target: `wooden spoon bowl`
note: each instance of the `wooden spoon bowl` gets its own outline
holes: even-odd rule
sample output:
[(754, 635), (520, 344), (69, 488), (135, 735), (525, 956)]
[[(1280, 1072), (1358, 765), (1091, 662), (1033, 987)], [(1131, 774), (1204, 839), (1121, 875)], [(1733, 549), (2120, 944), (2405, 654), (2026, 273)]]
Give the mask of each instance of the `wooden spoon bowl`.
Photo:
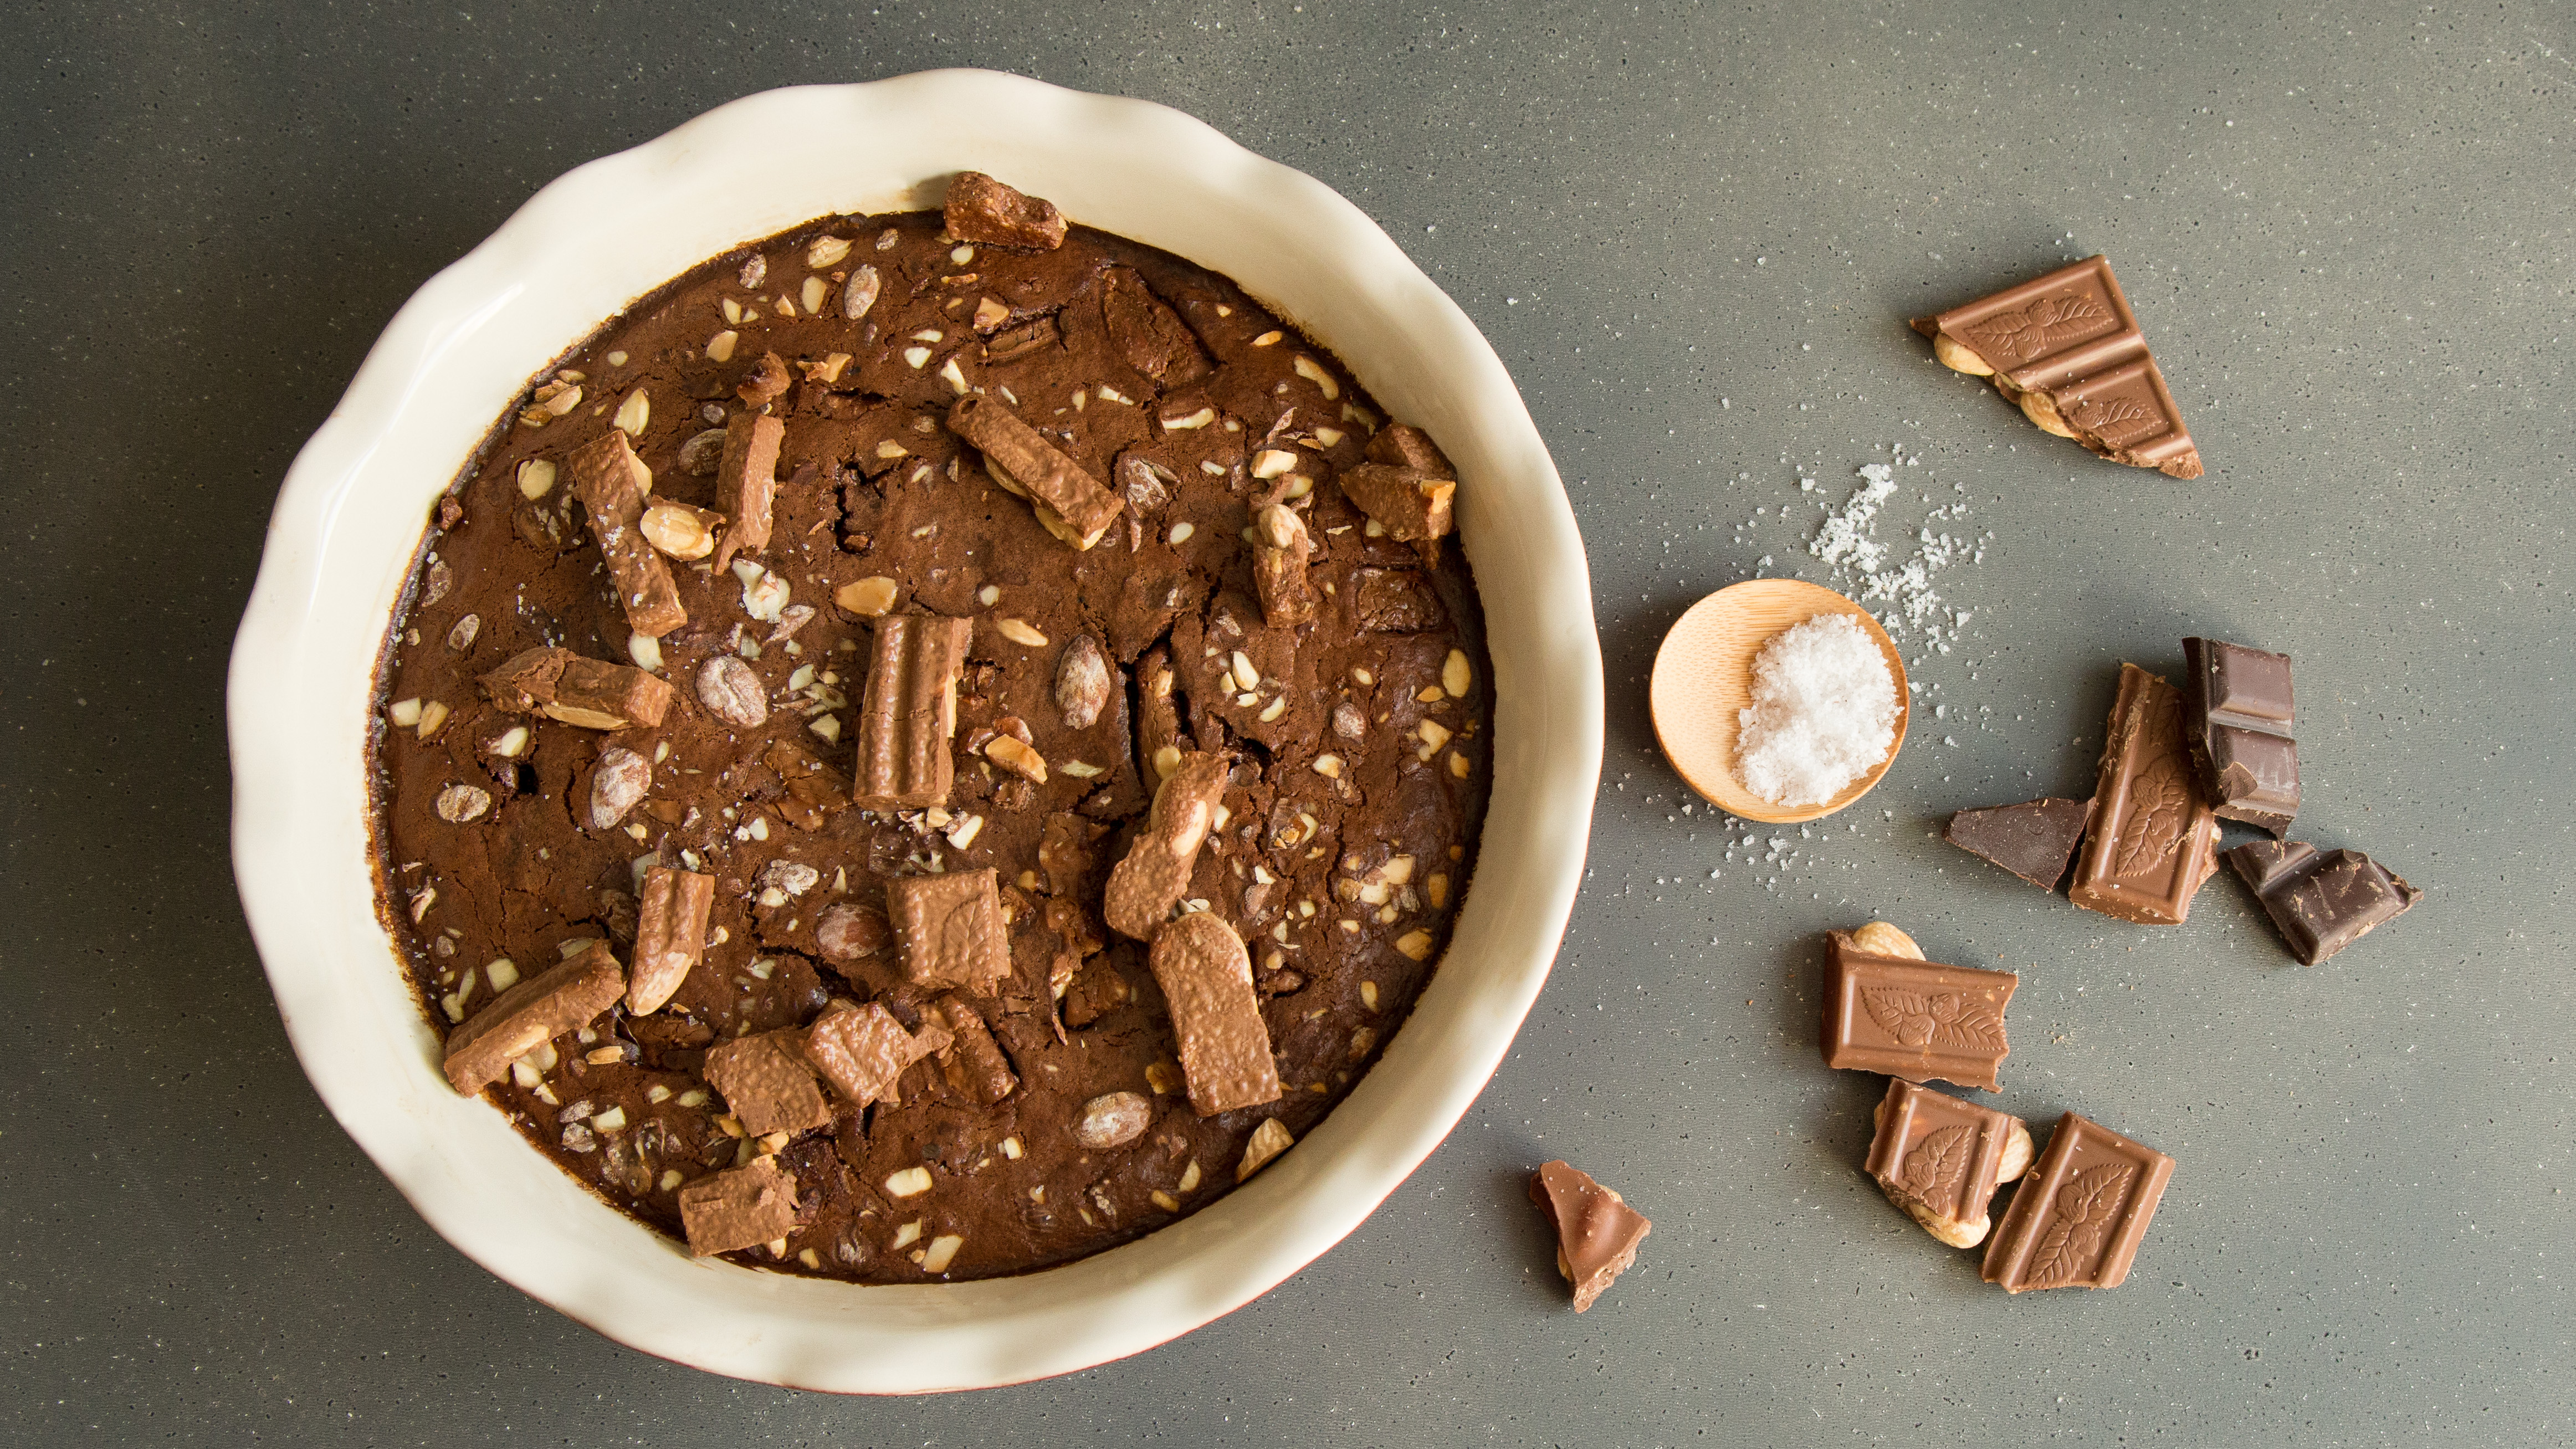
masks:
[[(1900, 654), (1877, 620), (1857, 603), (1827, 588), (1795, 579), (1753, 579), (1730, 586), (1697, 602), (1675, 623), (1660, 646), (1651, 678), (1650, 708), (1660, 745), (1675, 769), (1692, 788), (1718, 807), (1747, 820), (1776, 824), (1803, 823), (1828, 816), (1859, 800), (1885, 775), (1902, 746), (1911, 709), (1906, 672)], [(1780, 632), (1822, 613), (1843, 613), (1858, 619), (1882, 651), (1895, 683), (1897, 706), (1893, 739), (1884, 759), (1829, 800), (1817, 805), (1775, 806), (1748, 790), (1735, 773), (1740, 712), (1750, 703), (1753, 662), (1761, 647)]]

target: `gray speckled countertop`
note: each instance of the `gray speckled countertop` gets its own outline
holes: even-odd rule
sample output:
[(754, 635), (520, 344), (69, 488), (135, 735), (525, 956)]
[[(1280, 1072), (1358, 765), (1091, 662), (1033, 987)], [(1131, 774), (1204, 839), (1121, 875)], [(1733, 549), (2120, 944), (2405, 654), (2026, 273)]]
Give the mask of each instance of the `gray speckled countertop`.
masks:
[[(0, 1440), (34, 1444), (1879, 1443), (2541, 1443), (2576, 1437), (2576, 1073), (2571, 771), (2575, 773), (2576, 11), (2548, 2), (2356, 6), (2360, 19), (2245, 4), (1719, 6), (1220, 4), (1127, 6), (45, 6), (21, 12), (1, 64), (0, 257), (13, 323), (0, 454), (11, 545), (0, 583), (0, 971), (11, 1005), (0, 1025)], [(223, 668), (279, 477), (400, 301), (555, 174), (747, 91), (968, 63), (1170, 102), (1352, 196), (1454, 294), (1503, 353), (1554, 451), (1590, 543), (1613, 713), (1589, 882), (1554, 976), (1502, 1071), (1445, 1147), (1337, 1251), (1231, 1319), (1134, 1360), (1042, 1386), (918, 1402), (847, 1402), (731, 1383), (628, 1353), (519, 1296), (436, 1239), (324, 1114), (290, 1056), (235, 903), (227, 867)], [(2319, 969), (2295, 968), (2233, 878), (2212, 881), (2184, 929), (2137, 929), (2077, 911), (1931, 838), (1948, 810), (2086, 787), (2118, 661), (2175, 669), (2187, 631), (2257, 642), (2297, 657), (2308, 838), (2366, 848), (2430, 892), (2416, 912)], [(2043, 1122), (2072, 1107), (2171, 1152), (2181, 1167), (2127, 1287), (2007, 1298), (1895, 1214), (1857, 1169), (1878, 1079), (1821, 1069), (1813, 1045), (1818, 933), (1880, 914), (1944, 957), (2022, 971), (2001, 1105)], [(1904, 551), (1925, 512), (1976, 550), (1934, 580), (1964, 621), (1948, 653), (1913, 645), (1923, 709), (1887, 782), (1828, 829), (1741, 831), (1689, 803), (1653, 748), (1642, 687), (1659, 632), (1694, 598), (1756, 571), (1834, 580), (1803, 548), (1819, 511), (1894, 445), (1916, 458), (1879, 531)], [(1934, 364), (1901, 319), (2098, 249), (2111, 256), (2212, 467), (2192, 485), (2093, 462)], [(1589, 1315), (1566, 1313), (1521, 1175), (1554, 1154), (1596, 1170), (1657, 1220), (1638, 1267)]]

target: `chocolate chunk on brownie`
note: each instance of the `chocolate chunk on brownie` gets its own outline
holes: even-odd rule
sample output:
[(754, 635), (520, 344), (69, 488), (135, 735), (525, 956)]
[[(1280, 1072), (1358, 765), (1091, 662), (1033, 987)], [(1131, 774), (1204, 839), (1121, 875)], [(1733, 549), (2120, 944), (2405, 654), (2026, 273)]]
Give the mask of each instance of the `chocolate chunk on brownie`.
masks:
[(1135, 1239), (1206, 1205), (1293, 1149), (1366, 1071), (1429, 980), (1474, 866), (1493, 753), (1483, 622), (1465, 561), (1435, 547), (1462, 479), (1428, 434), (1389, 419), (1336, 361), (1222, 277), (1152, 249), (1072, 225), (1047, 203), (970, 174), (941, 213), (825, 217), (711, 260), (610, 320), (514, 401), (431, 524), (379, 678), (376, 848), (384, 915), (464, 1090), (485, 1092), (537, 1149), (621, 1209), (701, 1251), (784, 1272), (893, 1284), (1026, 1273)]

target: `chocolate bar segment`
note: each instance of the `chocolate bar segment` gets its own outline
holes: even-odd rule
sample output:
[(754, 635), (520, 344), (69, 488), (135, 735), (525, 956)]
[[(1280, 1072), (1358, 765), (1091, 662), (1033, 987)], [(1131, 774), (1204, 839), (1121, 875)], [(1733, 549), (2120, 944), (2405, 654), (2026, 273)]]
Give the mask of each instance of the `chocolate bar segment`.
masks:
[(988, 1107), (1000, 1102), (1018, 1088), (1018, 1078), (982, 1016), (966, 1001), (952, 994), (931, 1004), (923, 1013), (925, 1024), (936, 1020), (949, 1035), (949, 1044), (939, 1050), (943, 1074), (952, 1089)]
[(713, 568), (721, 573), (739, 550), (757, 552), (767, 547), (771, 536), (776, 467), (783, 440), (783, 422), (772, 416), (740, 412), (728, 421), (717, 483), (719, 497), (724, 500), (729, 521), (713, 558)]
[(676, 1194), (691, 1252), (703, 1257), (780, 1241), (795, 1228), (797, 1216), (796, 1178), (780, 1168), (774, 1156), (760, 1156), (747, 1165), (695, 1179), (681, 1186)]
[(1416, 467), (1363, 463), (1340, 473), (1338, 480), (1342, 492), (1365, 514), (1398, 541), (1414, 544), (1432, 557), (1438, 540), (1451, 532), (1456, 480), (1434, 477)]
[(627, 1010), (638, 1015), (650, 1014), (665, 1005), (702, 958), (713, 901), (715, 878), (704, 874), (656, 866), (648, 869), (639, 895), (635, 943), (627, 990)]
[(2300, 805), (2300, 773), (2293, 731), (2294, 702), (2290, 657), (2226, 642), (2187, 637), (2183, 641), (2186, 663), (2183, 693), (2186, 742), (2204, 795), (2218, 816), (2254, 824), (2280, 837), (2290, 825)]
[(443, 1052), (443, 1071), (460, 1095), (473, 1096), (502, 1076), (513, 1061), (557, 1036), (587, 1024), (612, 1007), (625, 988), (625, 973), (605, 942), (594, 941), (583, 951), (536, 976), (519, 981), (450, 1033)]
[(1988, 378), (2042, 428), (2077, 441), (2105, 458), (2183, 478), (2198, 478), (2204, 470), (2194, 444), (2105, 258), (2098, 255), (1982, 299), (1911, 324), (1934, 341), (1937, 357), (1953, 369)]
[(1557, 1267), (1571, 1289), (1575, 1312), (1585, 1312), (1623, 1271), (1633, 1264), (1640, 1242), (1651, 1231), (1650, 1221), (1627, 1205), (1621, 1195), (1561, 1160), (1544, 1163), (1529, 1181), (1529, 1196), (1547, 1215), (1558, 1237)]
[(1828, 1067), (1879, 1072), (1918, 1083), (1936, 1078), (1973, 1088), (1998, 1089), (1998, 1066), (2009, 1053), (2005, 1030), (2005, 1009), (2019, 979), (2013, 973), (1949, 966), (1868, 951), (1847, 932), (1830, 931), (1830, 956), (1825, 985), (1821, 1046)]
[(659, 726), (676, 692), (666, 680), (641, 669), (593, 660), (559, 647), (539, 646), (522, 652), (480, 677), (484, 693), (501, 709), (541, 715), (581, 727), (611, 731), (637, 726)]
[(956, 722), (956, 687), (971, 635), (971, 621), (927, 615), (887, 615), (876, 622), (869, 670), (864, 687), (853, 798), (862, 809), (885, 811), (943, 805), (953, 784), (954, 764), (950, 746)]
[(886, 885), (888, 916), (902, 953), (905, 977), (921, 987), (985, 990), (1012, 972), (999, 904), (996, 870), (989, 869), (897, 878)]
[(643, 512), (641, 479), (650, 479), (622, 429), (612, 427), (604, 436), (573, 451), (566, 459), (575, 494), (584, 506), (622, 608), (635, 633), (658, 639), (688, 622), (667, 565), (637, 527)]
[(877, 1101), (897, 1102), (899, 1080), (907, 1067), (947, 1045), (947, 1033), (927, 1023), (919, 1034), (908, 1031), (880, 1003), (872, 1002), (854, 1006), (845, 1003), (829, 1008), (804, 1030), (803, 1050), (808, 1063), (854, 1108), (863, 1108)]
[(1161, 928), (1149, 952), (1149, 965), (1166, 998), (1183, 1073), (1195, 1111), (1202, 1117), (1278, 1100), (1283, 1091), (1253, 983), (1248, 949), (1233, 929), (1210, 912), (1193, 912)]
[(1945, 829), (1944, 839), (2013, 873), (2044, 890), (2053, 891), (2063, 877), (2092, 813), (2092, 801), (2050, 797), (2008, 806), (1956, 811)]
[(2411, 908), (2424, 893), (2359, 851), (2344, 849), (2321, 853), (2305, 842), (2256, 841), (2227, 852), (2227, 860), (2260, 900), (2294, 956), (2306, 965), (2318, 965), (2367, 933)]
[(996, 470), (1017, 486), (1065, 527), (1076, 547), (1088, 551), (1123, 513), (1123, 503), (1074, 461), (1000, 403), (972, 393), (957, 400), (947, 418), (947, 427), (983, 453), (988, 470)]
[(791, 1029), (767, 1032), (724, 1042), (707, 1049), (703, 1076), (724, 1098), (728, 1108), (749, 1133), (795, 1132), (829, 1124), (832, 1115), (803, 1053), (801, 1033)]
[(2183, 739), (2180, 695), (2165, 679), (2124, 662), (2117, 699), (2109, 717), (2089, 835), (2068, 893), (2073, 904), (2130, 921), (2148, 924), (2182, 924), (2193, 896), (2216, 868), (2217, 823), (2192, 774)]
[(2064, 1115), (2026, 1182), (2018, 1188), (1987, 1248), (1981, 1276), (2013, 1293), (2059, 1287), (2112, 1288), (2124, 1281), (2175, 1166), (2172, 1159), (2071, 1112)]
[(1137, 940), (1152, 940), (1186, 891), (1229, 775), (1224, 758), (1208, 753), (1186, 754), (1157, 789), (1145, 828), (1134, 837), (1126, 854), (1112, 870), (1103, 901), (1104, 919), (1112, 929)]
[(1957, 1248), (1973, 1247), (1984, 1240), (1990, 1228), (1989, 1203), (1999, 1183), (2019, 1177), (2030, 1165), (2033, 1149), (2028, 1127), (2015, 1117), (1894, 1077), (1875, 1113), (1875, 1136), (1865, 1165), (1890, 1200), (1940, 1241)]
[(1066, 220), (1051, 202), (1027, 195), (984, 173), (964, 170), (953, 181), (944, 202), (943, 223), (948, 234), (963, 241), (998, 244), (1034, 250), (1051, 250), (1061, 246), (1069, 232)]

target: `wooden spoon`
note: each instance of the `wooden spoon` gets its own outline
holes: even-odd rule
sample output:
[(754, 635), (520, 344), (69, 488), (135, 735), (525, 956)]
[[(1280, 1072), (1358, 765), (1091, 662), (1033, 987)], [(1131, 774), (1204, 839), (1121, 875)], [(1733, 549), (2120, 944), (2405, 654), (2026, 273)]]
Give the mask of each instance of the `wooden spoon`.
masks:
[[(1651, 711), (1659, 743), (1679, 775), (1707, 800), (1744, 819), (1771, 824), (1803, 823), (1831, 815), (1863, 797), (1890, 768), (1902, 744), (1911, 710), (1906, 673), (1898, 651), (1876, 619), (1856, 602), (1821, 586), (1794, 579), (1755, 579), (1732, 585), (1699, 601), (1676, 622), (1659, 648), (1651, 680)], [(1781, 807), (1763, 800), (1743, 784), (1735, 771), (1740, 711), (1749, 704), (1754, 657), (1778, 633), (1821, 613), (1843, 613), (1857, 618), (1882, 650), (1895, 684), (1897, 707), (1893, 738), (1885, 759), (1823, 804)]]

